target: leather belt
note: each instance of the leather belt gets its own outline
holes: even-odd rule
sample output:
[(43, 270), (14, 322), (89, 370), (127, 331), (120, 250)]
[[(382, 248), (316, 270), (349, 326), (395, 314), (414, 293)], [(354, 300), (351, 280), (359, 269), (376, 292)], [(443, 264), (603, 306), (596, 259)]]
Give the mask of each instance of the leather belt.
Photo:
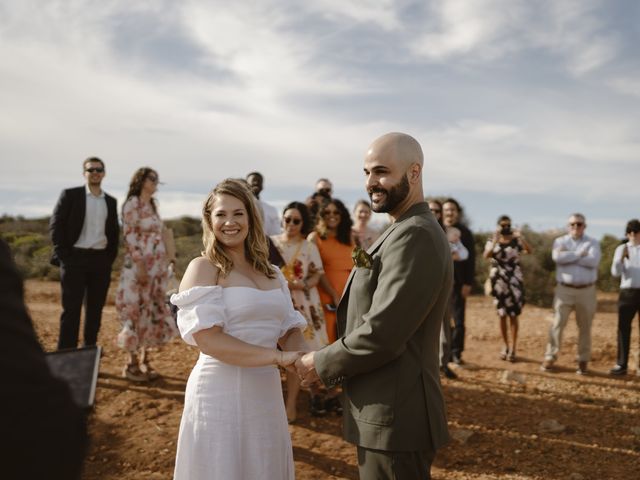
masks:
[(578, 289), (582, 289), (590, 287), (594, 285), (596, 283), (594, 282), (588, 284), (576, 285), (560, 282), (560, 285), (571, 288)]

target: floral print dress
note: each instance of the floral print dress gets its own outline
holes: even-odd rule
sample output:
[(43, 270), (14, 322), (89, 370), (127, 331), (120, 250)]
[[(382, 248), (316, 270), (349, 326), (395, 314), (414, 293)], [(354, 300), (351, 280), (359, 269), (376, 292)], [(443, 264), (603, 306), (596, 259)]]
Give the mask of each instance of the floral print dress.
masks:
[[(514, 317), (520, 315), (525, 302), (524, 292), (523, 277), (520, 265), (520, 254), (523, 248), (520, 242), (514, 238), (507, 243), (496, 242), (493, 246), (492, 252), (491, 265), (489, 276), (491, 284), (491, 293), (494, 298), (494, 303), (496, 306), (498, 315)], [(487, 249), (488, 247), (491, 242), (487, 242)]]
[[(125, 251), (124, 262), (121, 272), (116, 298), (116, 309), (123, 327), (117, 338), (117, 343), (120, 348), (133, 353), (140, 347), (159, 345), (166, 343), (179, 334), (174, 320), (166, 301), (166, 293), (168, 281), (168, 266), (165, 247), (162, 239), (163, 223), (159, 216), (153, 209), (152, 205), (135, 196), (126, 201), (123, 208), (123, 228)], [(146, 271), (147, 278), (140, 281), (139, 274), (141, 267)]]
[[(304, 239), (300, 242), (290, 243), (285, 242), (281, 236), (273, 236), (271, 238), (286, 263), (281, 269), (286, 279), (290, 281), (297, 280), (301, 283), (315, 271), (322, 273), (323, 269), (319, 251), (315, 244)], [(316, 287), (312, 287), (305, 290), (291, 290), (291, 295), (294, 308), (302, 314), (307, 321), (308, 327), (304, 332), (305, 339), (311, 348), (315, 350), (323, 347), (328, 344), (324, 315), (319, 293)]]

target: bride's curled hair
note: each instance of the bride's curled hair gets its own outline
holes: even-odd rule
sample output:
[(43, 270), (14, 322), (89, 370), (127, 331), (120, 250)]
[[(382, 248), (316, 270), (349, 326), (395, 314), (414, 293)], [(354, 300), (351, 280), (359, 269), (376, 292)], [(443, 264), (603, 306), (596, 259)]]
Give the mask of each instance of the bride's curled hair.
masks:
[(206, 257), (218, 268), (223, 276), (227, 276), (233, 267), (233, 262), (225, 250), (224, 246), (215, 236), (211, 219), (211, 215), (215, 205), (216, 197), (220, 195), (230, 195), (241, 201), (246, 209), (248, 217), (248, 233), (244, 243), (246, 260), (252, 265), (255, 270), (265, 274), (269, 278), (275, 278), (275, 270), (269, 261), (269, 248), (259, 209), (253, 194), (244, 180), (228, 178), (222, 181), (210, 192), (203, 206), (202, 213), (203, 241), (204, 249), (202, 255)]

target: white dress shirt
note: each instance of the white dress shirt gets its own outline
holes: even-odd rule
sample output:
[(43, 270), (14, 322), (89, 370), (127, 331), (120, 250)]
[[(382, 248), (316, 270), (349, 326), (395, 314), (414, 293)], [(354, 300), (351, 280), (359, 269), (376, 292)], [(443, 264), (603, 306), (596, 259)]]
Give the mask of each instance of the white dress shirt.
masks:
[(106, 249), (108, 243), (105, 231), (106, 222), (108, 211), (105, 196), (102, 190), (98, 196), (93, 195), (87, 185), (85, 185), (86, 199), (86, 206), (83, 226), (79, 237), (73, 247), (88, 249), (96, 249), (101, 250)]
[(555, 239), (552, 252), (552, 257), (556, 264), (556, 279), (558, 283), (575, 286), (579, 286), (588, 285), (596, 282), (598, 267), (601, 256), (601, 252), (599, 242), (589, 236), (585, 235), (577, 239), (573, 238), (568, 234)]
[[(611, 273), (613, 277), (621, 277), (620, 289), (625, 289), (632, 288), (636, 289), (640, 288), (640, 244), (632, 246), (629, 242), (618, 246), (615, 251), (611, 268)], [(628, 249), (628, 258), (622, 258), (625, 247)]]
[(276, 208), (265, 202), (261, 200), (258, 200), (260, 206), (262, 210), (263, 216), (263, 220), (265, 232), (268, 236), (278, 235), (282, 233), (281, 228), (281, 224), (278, 212)]

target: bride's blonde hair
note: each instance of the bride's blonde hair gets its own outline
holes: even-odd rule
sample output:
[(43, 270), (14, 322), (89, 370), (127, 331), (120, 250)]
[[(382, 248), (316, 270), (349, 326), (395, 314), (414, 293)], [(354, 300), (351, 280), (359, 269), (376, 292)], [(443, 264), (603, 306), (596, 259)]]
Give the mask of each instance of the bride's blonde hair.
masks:
[(269, 248), (261, 216), (258, 211), (258, 207), (252, 193), (244, 180), (230, 179), (225, 179), (217, 185), (209, 194), (203, 206), (202, 213), (203, 240), (204, 250), (202, 254), (218, 267), (222, 276), (227, 276), (233, 268), (233, 262), (225, 250), (224, 246), (215, 236), (211, 219), (216, 197), (220, 195), (230, 195), (241, 201), (247, 211), (249, 228), (247, 236), (244, 243), (246, 260), (252, 265), (255, 270), (265, 274), (269, 278), (275, 278), (275, 270), (269, 260)]

